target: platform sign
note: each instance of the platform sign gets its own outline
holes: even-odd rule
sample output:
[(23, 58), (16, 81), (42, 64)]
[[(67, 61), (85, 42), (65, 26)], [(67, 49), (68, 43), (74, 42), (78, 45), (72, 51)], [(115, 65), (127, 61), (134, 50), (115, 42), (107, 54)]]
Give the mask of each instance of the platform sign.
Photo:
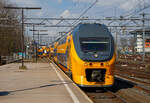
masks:
[(23, 53), (21, 52), (18, 53), (19, 59), (22, 59), (22, 54), (24, 58), (25, 58), (25, 53), (21, 54)]

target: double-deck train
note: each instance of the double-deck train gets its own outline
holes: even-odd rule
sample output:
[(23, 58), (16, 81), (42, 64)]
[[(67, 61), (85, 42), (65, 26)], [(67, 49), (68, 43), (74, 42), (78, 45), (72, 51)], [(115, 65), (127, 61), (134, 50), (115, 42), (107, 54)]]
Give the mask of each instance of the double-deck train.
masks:
[(52, 59), (54, 55), (54, 45), (50, 45), (49, 48), (49, 58)]
[(102, 24), (96, 23), (80, 23), (70, 32), (69, 32), (54, 43), (54, 52), (53, 59), (58, 66), (66, 73), (70, 75), (73, 81), (78, 85), (82, 87), (108, 87), (113, 85), (114, 81), (114, 67), (116, 56), (115, 49), (115, 45), (113, 37), (106, 26)]
[(38, 57), (48, 57), (49, 55), (49, 50), (50, 52), (49, 48), (45, 47), (47, 46), (43, 46), (37, 50), (38, 52)]

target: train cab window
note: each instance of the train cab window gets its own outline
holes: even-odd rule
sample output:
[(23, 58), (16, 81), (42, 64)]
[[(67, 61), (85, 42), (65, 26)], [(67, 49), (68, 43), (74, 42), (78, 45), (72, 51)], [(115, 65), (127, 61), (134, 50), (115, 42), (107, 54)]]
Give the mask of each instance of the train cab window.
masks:
[(108, 38), (80, 38), (80, 42), (81, 50), (84, 52), (107, 52), (108, 51), (109, 53), (110, 47), (110, 39)]
[(44, 53), (47, 53), (46, 49), (45, 51), (44, 49)]

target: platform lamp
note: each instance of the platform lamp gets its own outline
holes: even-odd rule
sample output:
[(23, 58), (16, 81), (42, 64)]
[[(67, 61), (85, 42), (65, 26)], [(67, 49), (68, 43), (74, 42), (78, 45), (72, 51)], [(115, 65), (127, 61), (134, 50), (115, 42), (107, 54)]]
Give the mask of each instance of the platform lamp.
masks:
[(42, 9), (39, 7), (6, 7), (6, 6), (3, 8), (8, 9), (18, 9), (22, 11), (22, 34), (21, 38), (22, 42), (21, 45), (22, 43), (22, 68), (21, 66), (22, 69), (27, 67), (24, 66), (24, 54), (23, 56), (24, 52), (24, 10), (33, 10)]

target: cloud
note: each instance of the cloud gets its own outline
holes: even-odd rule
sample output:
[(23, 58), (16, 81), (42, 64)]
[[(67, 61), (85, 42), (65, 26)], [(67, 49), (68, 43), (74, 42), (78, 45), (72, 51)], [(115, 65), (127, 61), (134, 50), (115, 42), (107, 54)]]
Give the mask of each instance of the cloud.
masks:
[(71, 0), (74, 2), (91, 2), (91, 0)]
[(64, 18), (72, 16), (71, 15), (71, 14), (69, 10), (65, 10), (63, 13), (62, 12), (60, 16)]
[(120, 4), (120, 8), (121, 8), (127, 11), (132, 9), (136, 7), (139, 3), (141, 1), (137, 0), (126, 0), (126, 2), (122, 2), (124, 3)]
[[(145, 1), (145, 4), (149, 2), (150, 2), (150, 0), (107, 0), (107, 3), (106, 0), (98, 0), (97, 5), (98, 6), (118, 6), (119, 8), (127, 11), (132, 9), (136, 7), (138, 5), (139, 6), (143, 6)], [(78, 3), (76, 2), (81, 3), (92, 3), (95, 1), (93, 0), (73, 0), (71, 1)]]
[(58, 3), (62, 3), (62, 0), (58, 0)]
[(39, 17), (41, 17), (43, 15), (43, 11), (38, 11), (37, 13), (36, 11), (36, 15)]
[(25, 6), (37, 6), (38, 4), (37, 0), (9, 0), (9, 1), (18, 5)]
[[(107, 0), (107, 3), (106, 0), (98, 0), (97, 5), (106, 6), (107, 5), (111, 5), (116, 3), (120, 1), (123, 1), (121, 0)], [(93, 3), (97, 0), (72, 0), (73, 2), (84, 3)]]
[(68, 17), (72, 18), (79, 17), (80, 14), (76, 13), (72, 13), (67, 9), (63, 11), (60, 15), (60, 17), (67, 18), (67, 17), (70, 18)]
[[(17, 6), (26, 7), (40, 7), (40, 4), (38, 0), (7, 0), (11, 2), (9, 3), (16, 4)], [(43, 15), (43, 13), (40, 9), (37, 13), (37, 9), (36, 11), (28, 11), (24, 12), (27, 13), (24, 15), (28, 16), (26, 15), (30, 16), (32, 15), (38, 17), (39, 17)]]
[(127, 1), (123, 3), (120, 5), (120, 9), (121, 8), (127, 11), (132, 9), (137, 8), (137, 9), (142, 7), (143, 8), (145, 4), (146, 6), (146, 3), (150, 2), (150, 0), (125, 0)]
[[(66, 10), (62, 12), (59, 16), (63, 18), (67, 18), (72, 17), (72, 16), (69, 10)], [(61, 21), (54, 21), (56, 20), (52, 21), (52, 25), (53, 23), (54, 25), (60, 22)]]

